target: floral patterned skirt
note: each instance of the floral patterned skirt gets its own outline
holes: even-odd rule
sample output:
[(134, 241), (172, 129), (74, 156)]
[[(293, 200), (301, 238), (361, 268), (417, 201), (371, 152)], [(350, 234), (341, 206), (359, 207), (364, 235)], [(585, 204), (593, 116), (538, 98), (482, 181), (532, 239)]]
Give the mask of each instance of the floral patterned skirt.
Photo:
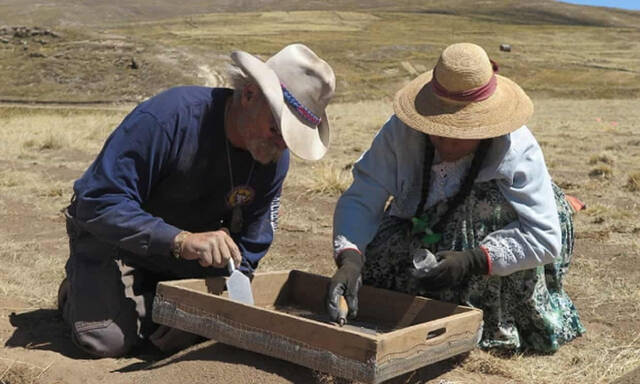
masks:
[[(561, 344), (571, 340), (585, 332), (575, 307), (563, 288), (562, 284), (570, 263), (573, 250), (573, 232), (572, 211), (561, 190), (553, 184), (562, 232), (562, 251), (553, 263), (505, 276), (472, 276), (458, 286), (428, 293), (422, 290), (411, 276), (412, 262), (410, 250), (416, 247), (419, 240), (410, 235), (411, 222), (386, 213), (376, 235), (366, 250), (366, 262), (362, 272), (364, 284), (479, 308), (484, 311), (484, 327), (479, 346), (483, 348), (494, 348), (513, 351), (530, 350), (545, 353), (555, 352)], [(435, 251), (448, 250), (463, 250), (476, 247), (486, 235), (518, 219), (516, 213), (500, 192), (495, 182), (475, 183), (470, 195), (453, 213), (444, 227), (443, 237)], [(430, 208), (426, 213), (432, 217), (445, 209), (444, 203)]]

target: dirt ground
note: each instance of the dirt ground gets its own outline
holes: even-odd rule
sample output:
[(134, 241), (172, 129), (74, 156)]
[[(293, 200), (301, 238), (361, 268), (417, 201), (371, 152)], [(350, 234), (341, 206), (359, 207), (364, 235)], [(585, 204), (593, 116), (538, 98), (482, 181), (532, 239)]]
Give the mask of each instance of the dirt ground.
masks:
[[(130, 357), (119, 359), (87, 359), (74, 348), (54, 304), (68, 249), (60, 209), (66, 205), (72, 183), (90, 163), (108, 133), (128, 108), (100, 111), (10, 108), (1, 106), (4, 138), (0, 145), (0, 259), (0, 346), (0, 382), (7, 384), (38, 383), (212, 383), (335, 383), (341, 380), (283, 361), (209, 341), (168, 357), (148, 348), (135, 351)], [(632, 100), (569, 100), (535, 99), (537, 113), (530, 125), (542, 145), (552, 176), (566, 191), (583, 199), (589, 207), (576, 217), (576, 248), (566, 287), (581, 314), (587, 333), (550, 356), (527, 355), (497, 356), (477, 350), (394, 379), (392, 383), (607, 383), (640, 366), (640, 314), (639, 213), (640, 193), (631, 178), (639, 173), (640, 142), (636, 123), (640, 118)], [(294, 160), (285, 186), (280, 225), (275, 242), (260, 270), (300, 269), (326, 275), (332, 274), (331, 245), (331, 218), (338, 193), (349, 182), (347, 170), (391, 111), (388, 102), (337, 104), (330, 108), (335, 131), (329, 156), (318, 164)], [(60, 142), (40, 133), (45, 125)], [(64, 129), (67, 136), (55, 133)]]

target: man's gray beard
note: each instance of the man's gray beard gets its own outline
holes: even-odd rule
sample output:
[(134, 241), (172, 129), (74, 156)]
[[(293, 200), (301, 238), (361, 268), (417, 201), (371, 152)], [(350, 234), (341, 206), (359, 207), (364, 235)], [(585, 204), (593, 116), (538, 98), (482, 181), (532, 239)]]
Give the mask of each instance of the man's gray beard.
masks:
[[(259, 141), (257, 144), (256, 141), (251, 141), (249, 146), (249, 150), (253, 158), (261, 163), (266, 164), (274, 163), (278, 161), (281, 156), (282, 152), (276, 146), (269, 143), (265, 141)], [(267, 161), (263, 163), (263, 162), (255, 157), (255, 153), (262, 153), (267, 155)]]

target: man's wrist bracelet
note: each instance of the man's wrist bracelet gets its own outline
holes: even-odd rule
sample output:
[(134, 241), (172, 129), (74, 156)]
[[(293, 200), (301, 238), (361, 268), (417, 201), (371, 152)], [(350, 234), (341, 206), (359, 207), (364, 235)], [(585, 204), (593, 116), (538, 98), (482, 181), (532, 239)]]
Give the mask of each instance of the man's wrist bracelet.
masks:
[(174, 239), (171, 248), (171, 253), (174, 258), (179, 259), (181, 258), (183, 245), (185, 238), (191, 233), (187, 231), (181, 231)]

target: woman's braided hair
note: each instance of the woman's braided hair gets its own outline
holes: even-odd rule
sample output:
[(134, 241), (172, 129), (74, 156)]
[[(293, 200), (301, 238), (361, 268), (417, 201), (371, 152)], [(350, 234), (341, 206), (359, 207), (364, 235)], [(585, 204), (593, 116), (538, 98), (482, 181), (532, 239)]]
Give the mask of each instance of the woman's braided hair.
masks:
[(425, 134), (426, 141), (425, 150), (425, 155), (423, 165), (423, 176), (421, 194), (421, 199), (418, 205), (414, 216), (418, 217), (422, 215), (424, 208), (428, 195), (430, 185), (431, 165), (432, 165), (435, 152), (433, 145), (430, 141), (428, 135)]
[[(447, 209), (444, 214), (440, 217), (437, 223), (432, 229), (436, 233), (441, 232), (449, 217), (456, 209), (470, 194), (475, 180), (479, 173), (491, 143), (491, 139), (484, 139), (479, 144), (477, 148), (468, 172), (457, 194), (448, 200), (447, 205)], [(421, 199), (416, 212), (416, 216), (422, 215), (429, 191), (430, 184), (431, 166), (433, 161), (435, 150), (427, 135), (427, 141), (426, 145)]]

